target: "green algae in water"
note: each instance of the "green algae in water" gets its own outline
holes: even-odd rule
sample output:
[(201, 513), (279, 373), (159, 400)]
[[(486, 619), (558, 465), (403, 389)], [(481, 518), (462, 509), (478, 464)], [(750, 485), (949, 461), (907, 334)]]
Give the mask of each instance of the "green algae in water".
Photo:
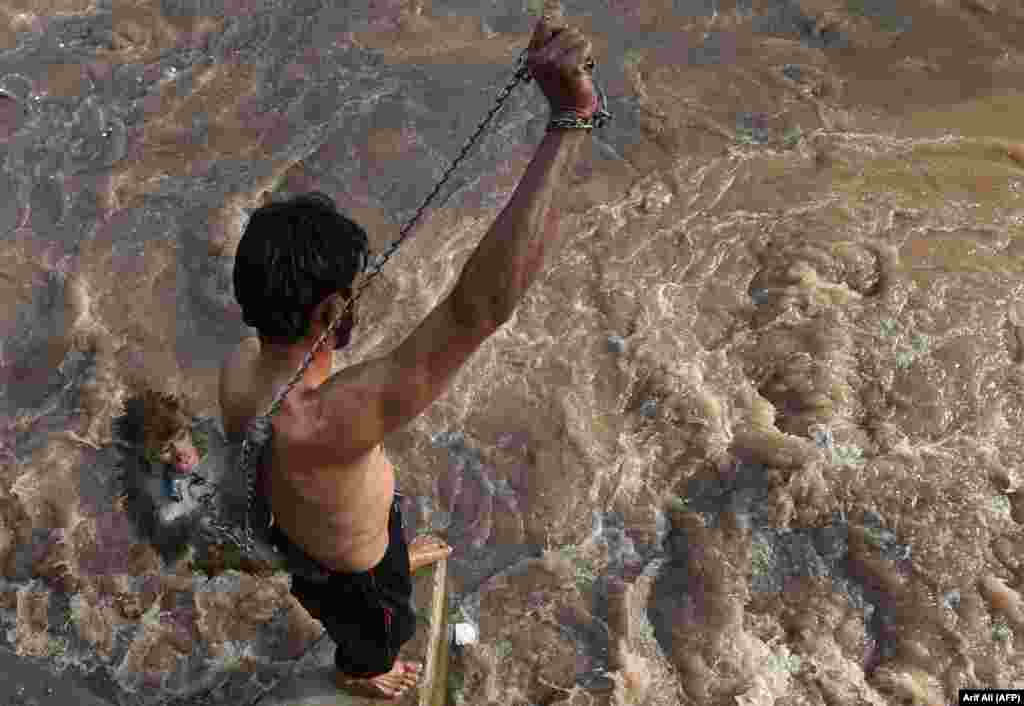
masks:
[(513, 648), (511, 641), (507, 639), (503, 639), (496, 644), (495, 651), (500, 658), (505, 659), (511, 655)]
[(688, 499), (677, 495), (669, 498), (667, 504), (669, 510), (679, 512), (685, 511), (688, 506)]
[(573, 544), (562, 548), (562, 552), (573, 564), (575, 568), (575, 579), (577, 587), (581, 592), (585, 592), (597, 581), (597, 576), (593, 569), (587, 560), (579, 555), (579, 548)]
[(1012, 636), (1012, 630), (1004, 623), (1001, 622), (994, 625), (992, 629), (992, 635), (994, 640), (1000, 642), (1005, 642), (1010, 640)]
[[(1006, 223), (1010, 214), (1019, 203), (1014, 184), (1021, 181), (1021, 170), (1006, 157), (1004, 143), (988, 139), (958, 144), (919, 144), (894, 157), (881, 157), (861, 165), (846, 165), (833, 171), (833, 188), (847, 206), (877, 202), (880, 196), (889, 207), (925, 213), (954, 208), (968, 215), (964, 235), (929, 233), (913, 235), (902, 243), (901, 258), (917, 286), (925, 287), (952, 272), (969, 275), (1015, 277), (1024, 276), (1024, 258), (997, 251), (992, 243), (970, 236), (970, 230), (991, 224), (1015, 237), (1024, 237), (1024, 226)], [(906, 355), (904, 365), (913, 361)]]
[(920, 144), (897, 156), (878, 158), (863, 166), (853, 176), (836, 178), (835, 189), (845, 194), (851, 204), (882, 193), (895, 207), (924, 210), (942, 208), (957, 200), (979, 203), (979, 207), (971, 210), (975, 220), (981, 222), (992, 220), (1000, 209), (1007, 208), (1014, 196), (1011, 185), (1012, 178), (1020, 178), (1020, 171), (1005, 156), (1005, 147), (990, 142), (955, 144)]
[(752, 543), (751, 560), (752, 568), (755, 574), (762, 575), (768, 572), (771, 566), (771, 562), (773, 557), (773, 548), (764, 538), (758, 538)]
[(833, 462), (840, 466), (858, 467), (864, 464), (863, 451), (859, 447), (852, 445), (842, 445), (840, 446), (835, 446), (832, 451), (832, 458)]
[[(921, 111), (907, 117), (906, 123), (916, 130), (931, 130), (955, 133), (967, 138), (1002, 138), (1015, 141), (1024, 140), (1024, 122), (1020, 119), (1024, 111), (1024, 92), (1013, 92), (969, 101), (960, 104)], [(997, 158), (1006, 161), (1005, 151)]]

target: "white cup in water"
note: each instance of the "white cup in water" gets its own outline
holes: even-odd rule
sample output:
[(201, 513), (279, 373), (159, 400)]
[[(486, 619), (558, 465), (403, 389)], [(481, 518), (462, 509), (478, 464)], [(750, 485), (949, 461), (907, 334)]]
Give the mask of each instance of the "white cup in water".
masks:
[(463, 646), (461, 645), (474, 644), (477, 640), (478, 635), (476, 628), (472, 624), (463, 622), (464, 623), (458, 623), (454, 626), (455, 640), (456, 645)]

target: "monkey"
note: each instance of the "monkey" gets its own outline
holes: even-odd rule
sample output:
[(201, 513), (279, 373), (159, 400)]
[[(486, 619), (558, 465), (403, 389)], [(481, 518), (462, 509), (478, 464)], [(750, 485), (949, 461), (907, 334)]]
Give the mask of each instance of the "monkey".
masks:
[(181, 480), (201, 462), (208, 449), (208, 441), (203, 433), (193, 427), (192, 407), (184, 397), (145, 388), (126, 401), (124, 414), (116, 422), (122, 448), (134, 449), (135, 454), (129, 454), (123, 465), (124, 499), (121, 504), (126, 510), (142, 536), (151, 541), (165, 558), (181, 557), (197, 530), (197, 519), (192, 512), (195, 503), (184, 502)]

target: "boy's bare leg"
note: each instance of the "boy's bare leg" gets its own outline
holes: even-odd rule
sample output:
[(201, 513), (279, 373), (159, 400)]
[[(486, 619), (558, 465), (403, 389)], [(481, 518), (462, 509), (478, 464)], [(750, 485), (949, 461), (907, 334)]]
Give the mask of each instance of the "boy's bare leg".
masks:
[[(421, 664), (409, 661), (398, 660), (389, 673), (367, 679), (354, 678), (339, 672), (335, 672), (335, 683), (341, 689), (354, 695), (380, 699), (397, 700), (408, 690), (418, 685), (422, 668)], [(423, 567), (436, 562), (451, 555), (453, 549), (442, 540), (432, 535), (427, 534), (418, 536), (409, 544), (410, 572), (412, 573)]]
[(432, 535), (424, 534), (416, 537), (409, 546), (410, 566), (410, 572), (415, 573), (418, 569), (450, 556), (453, 549), (442, 540)]
[(390, 672), (376, 677), (360, 679), (351, 677), (339, 672), (335, 672), (335, 683), (338, 688), (354, 695), (380, 699), (397, 700), (408, 690), (417, 686), (419, 681), (422, 665), (418, 663), (407, 661), (397, 661)]

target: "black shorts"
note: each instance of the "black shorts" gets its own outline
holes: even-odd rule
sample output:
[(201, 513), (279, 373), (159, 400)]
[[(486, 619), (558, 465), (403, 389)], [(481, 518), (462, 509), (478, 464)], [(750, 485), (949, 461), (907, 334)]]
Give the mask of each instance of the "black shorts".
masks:
[[(377, 565), (365, 572), (345, 572), (329, 571), (326, 582), (314, 582), (300, 575), (293, 575), (291, 592), (301, 604), (322, 621), (329, 636), (336, 642), (335, 665), (345, 675), (361, 678), (368, 678), (389, 672), (393, 667), (401, 646), (410, 640), (415, 633), (416, 617), (412, 604), (412, 582), (410, 572), (408, 546), (403, 533), (403, 524), (398, 493), (392, 502), (388, 525), (389, 542), (386, 554)], [(284, 552), (303, 552), (275, 525), (270, 529), (272, 542)]]

